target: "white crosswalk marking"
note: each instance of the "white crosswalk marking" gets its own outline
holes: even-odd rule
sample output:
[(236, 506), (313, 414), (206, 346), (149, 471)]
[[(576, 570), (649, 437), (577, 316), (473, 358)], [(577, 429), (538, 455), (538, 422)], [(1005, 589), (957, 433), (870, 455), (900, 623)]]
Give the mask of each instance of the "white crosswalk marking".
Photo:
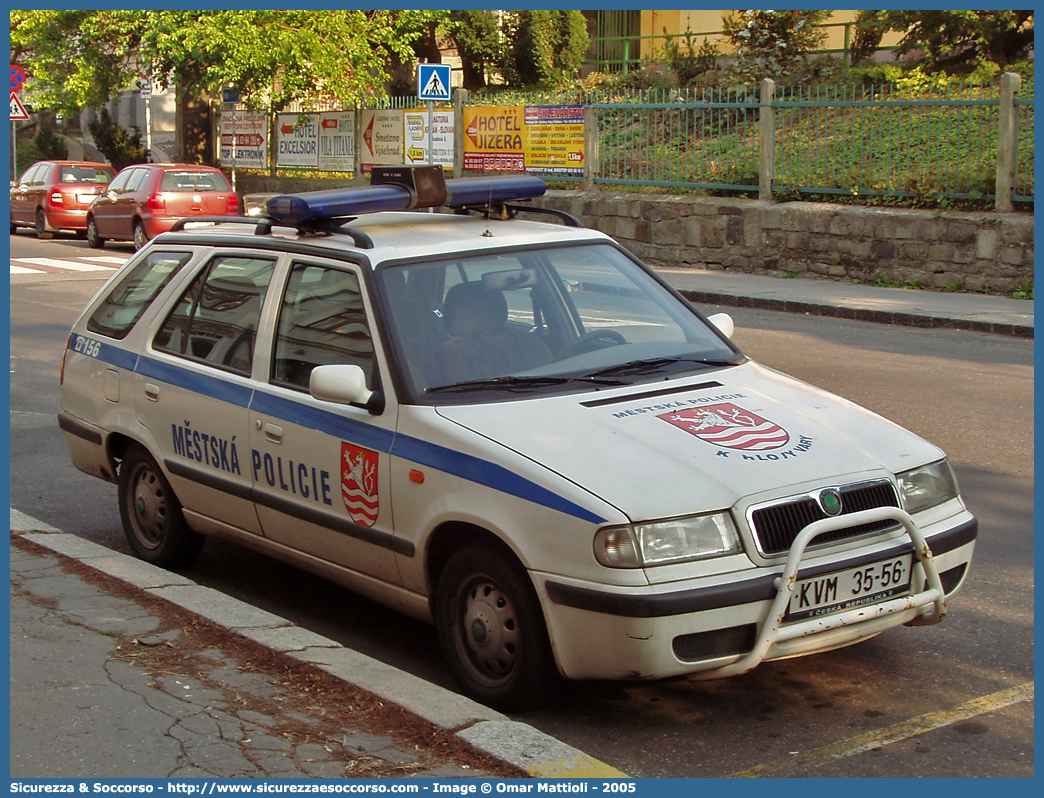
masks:
[(125, 257), (122, 258), (113, 256), (94, 256), (90, 257), (80, 257), (81, 260), (119, 265), (121, 265), (126, 262), (127, 258)]
[(129, 256), (121, 257), (117, 254), (98, 256), (79, 256), (72, 258), (60, 258), (34, 257), (10, 258), (11, 275), (42, 274), (52, 274), (66, 272), (112, 272), (126, 262)]
[(82, 263), (75, 261), (50, 258), (17, 258), (18, 263), (33, 266), (47, 266), (60, 269), (72, 271), (88, 271), (111, 270), (111, 266), (104, 266), (99, 264), (87, 263)]

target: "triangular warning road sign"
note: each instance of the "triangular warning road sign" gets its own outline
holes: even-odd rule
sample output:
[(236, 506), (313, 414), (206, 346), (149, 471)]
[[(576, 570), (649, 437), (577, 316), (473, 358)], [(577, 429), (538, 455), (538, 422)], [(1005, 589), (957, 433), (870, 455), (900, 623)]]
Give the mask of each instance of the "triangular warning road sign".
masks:
[(11, 92), (10, 97), (10, 121), (21, 120), (29, 120), (29, 115), (20, 100), (14, 92)]

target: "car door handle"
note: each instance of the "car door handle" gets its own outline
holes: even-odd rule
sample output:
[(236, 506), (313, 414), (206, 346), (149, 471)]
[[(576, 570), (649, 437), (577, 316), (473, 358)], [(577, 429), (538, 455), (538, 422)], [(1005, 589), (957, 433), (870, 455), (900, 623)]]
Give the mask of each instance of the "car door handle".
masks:
[(144, 386), (144, 392), (146, 397), (149, 401), (158, 402), (160, 393), (159, 386), (151, 383), (146, 383)]
[(274, 443), (281, 443), (283, 431), (281, 427), (267, 422), (264, 426), (264, 434), (266, 439)]

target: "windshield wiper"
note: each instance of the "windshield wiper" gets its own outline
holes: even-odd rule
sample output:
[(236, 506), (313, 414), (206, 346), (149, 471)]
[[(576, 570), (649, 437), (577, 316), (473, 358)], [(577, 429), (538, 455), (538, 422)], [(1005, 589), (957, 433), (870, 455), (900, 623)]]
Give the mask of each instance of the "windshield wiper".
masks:
[(426, 388), (426, 393), (462, 391), (474, 388), (490, 388), (506, 390), (521, 390), (579, 382), (596, 385), (617, 386), (627, 384), (623, 381), (609, 378), (604, 379), (596, 375), (579, 376), (506, 376), (473, 380)]
[(665, 358), (654, 358), (656, 359), (636, 360), (598, 370), (587, 374), (586, 377), (596, 378), (600, 377), (633, 374), (637, 375), (655, 372), (667, 366), (680, 363), (691, 363), (711, 367), (723, 367), (736, 365), (735, 359)]

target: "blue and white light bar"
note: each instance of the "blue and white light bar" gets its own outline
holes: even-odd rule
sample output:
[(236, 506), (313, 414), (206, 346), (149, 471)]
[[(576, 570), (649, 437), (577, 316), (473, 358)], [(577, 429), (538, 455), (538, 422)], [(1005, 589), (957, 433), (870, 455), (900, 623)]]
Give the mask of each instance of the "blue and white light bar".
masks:
[(442, 185), (434, 186), (430, 193), (427, 187), (431, 180), (417, 181), (416, 187), (389, 182), (368, 187), (335, 189), (276, 196), (269, 199), (266, 208), (269, 216), (277, 222), (297, 224), (385, 211), (400, 211), (443, 205), (447, 207), (480, 206), (489, 203), (503, 203), (537, 198), (546, 192), (546, 184), (542, 179), (531, 176), (516, 176), (481, 178), (463, 178), (440, 181)]

